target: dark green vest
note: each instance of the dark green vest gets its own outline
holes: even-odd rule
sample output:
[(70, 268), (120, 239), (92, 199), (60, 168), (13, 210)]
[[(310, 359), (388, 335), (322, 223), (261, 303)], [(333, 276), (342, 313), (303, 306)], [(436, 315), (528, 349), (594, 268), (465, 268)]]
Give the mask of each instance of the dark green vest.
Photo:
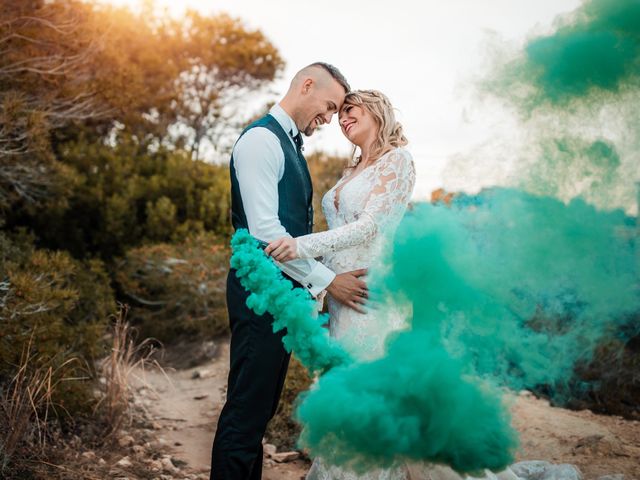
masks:
[[(311, 179), (306, 161), (300, 150), (295, 148), (290, 138), (290, 134), (284, 130), (274, 117), (268, 114), (245, 128), (240, 137), (249, 130), (256, 127), (264, 127), (274, 133), (279, 140), (284, 156), (284, 174), (278, 185), (279, 202), (278, 209), (278, 215), (281, 223), (290, 235), (296, 237), (311, 233), (313, 224), (313, 216), (312, 197), (313, 193)], [(234, 229), (248, 228), (246, 216), (241, 196), (232, 155), (230, 166), (232, 211), (232, 222)]]

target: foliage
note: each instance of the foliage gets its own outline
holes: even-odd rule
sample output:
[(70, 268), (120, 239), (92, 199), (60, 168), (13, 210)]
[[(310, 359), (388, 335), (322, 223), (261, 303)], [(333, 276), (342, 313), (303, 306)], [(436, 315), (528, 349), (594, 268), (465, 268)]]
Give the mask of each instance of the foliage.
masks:
[[(56, 406), (64, 410), (79, 412), (88, 410), (92, 401), (92, 384), (86, 381), (94, 377), (94, 360), (104, 354), (103, 336), (106, 330), (108, 314), (115, 309), (114, 296), (102, 262), (95, 260), (80, 261), (73, 259), (67, 252), (38, 249), (33, 246), (32, 239), (25, 235), (10, 236), (0, 232), (0, 321), (2, 325), (0, 332), (0, 384), (7, 384), (20, 368), (26, 346), (31, 343), (27, 376), (38, 379), (39, 372), (50, 372), (51, 384), (57, 384), (50, 401)], [(78, 381), (61, 381), (75, 377)]]
[(168, 344), (185, 337), (210, 337), (227, 332), (227, 316), (225, 299), (226, 281), (229, 259), (229, 252), (224, 241), (212, 234), (203, 234), (179, 244), (159, 244), (130, 250), (118, 264), (115, 276), (119, 289), (132, 306), (129, 316), (130, 321), (138, 328), (142, 338), (152, 337)]
[(323, 231), (328, 229), (327, 223), (322, 211), (321, 201), (324, 194), (337, 183), (347, 163), (347, 159), (343, 157), (328, 155), (321, 152), (316, 152), (306, 156), (313, 183), (314, 194), (313, 199), (314, 213), (314, 231)]
[(249, 91), (258, 92), (264, 89), (283, 67), (283, 62), (275, 48), (260, 31), (248, 29), (241, 21), (224, 15), (206, 17), (191, 11), (184, 21), (155, 15), (152, 9), (136, 14), (127, 9), (72, 0), (34, 1), (9, 0), (0, 7), (0, 169), (0, 209), (7, 210), (15, 205), (36, 207), (56, 201), (64, 205), (66, 197), (74, 188), (74, 170), (68, 168), (62, 154), (70, 141), (101, 145), (121, 143), (118, 136), (125, 133), (125, 139), (134, 141), (142, 152), (155, 153), (160, 146), (187, 150), (192, 158), (198, 157), (201, 142), (209, 141), (211, 149), (218, 150), (221, 134), (239, 128), (242, 106)]
[(67, 144), (61, 153), (65, 163), (77, 171), (78, 181), (73, 193), (66, 198), (67, 207), (42, 208), (32, 213), (16, 212), (8, 221), (14, 225), (27, 224), (38, 233), (41, 243), (52, 248), (65, 248), (79, 258), (94, 253), (107, 260), (143, 243), (181, 241), (189, 234), (207, 230), (221, 234), (229, 233), (229, 189), (227, 168), (191, 159), (184, 152), (164, 150), (151, 154), (130, 138), (123, 137), (116, 146), (88, 143), (82, 140)]

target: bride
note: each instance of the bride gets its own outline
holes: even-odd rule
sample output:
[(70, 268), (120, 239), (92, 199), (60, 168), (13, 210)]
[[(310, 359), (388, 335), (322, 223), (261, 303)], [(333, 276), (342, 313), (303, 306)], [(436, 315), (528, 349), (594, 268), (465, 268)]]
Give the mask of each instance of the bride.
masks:
[[(370, 267), (381, 255), (387, 234), (396, 228), (403, 216), (412, 194), (415, 182), (415, 170), (411, 155), (404, 147), (408, 143), (400, 123), (396, 121), (391, 103), (385, 95), (375, 90), (361, 90), (347, 94), (339, 114), (339, 121), (342, 132), (361, 152), (345, 170), (340, 181), (323, 196), (322, 207), (330, 230), (294, 238), (282, 238), (271, 243), (264, 251), (278, 261), (283, 262), (299, 258), (312, 258), (323, 257), (323, 263), (337, 274)], [(403, 327), (404, 316), (386, 317), (387, 324), (381, 327), (373, 312), (366, 312), (362, 305), (345, 306), (328, 295), (331, 335), (339, 339), (352, 354), (362, 359), (378, 357), (383, 353), (384, 338), (388, 332)], [(366, 479), (370, 480), (405, 479), (409, 476), (405, 468), (372, 471), (361, 477), (332, 465), (328, 465), (321, 459), (316, 459), (306, 479), (310, 480)], [(361, 293), (364, 305), (368, 293), (364, 289)]]

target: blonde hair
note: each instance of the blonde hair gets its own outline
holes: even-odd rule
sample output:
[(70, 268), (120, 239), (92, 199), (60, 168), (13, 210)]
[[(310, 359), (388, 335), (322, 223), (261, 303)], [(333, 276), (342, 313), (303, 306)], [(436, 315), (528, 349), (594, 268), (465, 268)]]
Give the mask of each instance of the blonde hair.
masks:
[[(378, 131), (371, 148), (371, 157), (377, 159), (390, 149), (404, 146), (408, 144), (408, 140), (404, 135), (402, 125), (396, 120), (393, 107), (387, 96), (376, 90), (357, 90), (347, 94), (344, 101), (344, 105), (349, 105), (362, 107), (372, 114), (378, 127)], [(360, 158), (354, 158), (350, 167), (356, 166)], [(355, 155), (355, 146), (352, 155)]]

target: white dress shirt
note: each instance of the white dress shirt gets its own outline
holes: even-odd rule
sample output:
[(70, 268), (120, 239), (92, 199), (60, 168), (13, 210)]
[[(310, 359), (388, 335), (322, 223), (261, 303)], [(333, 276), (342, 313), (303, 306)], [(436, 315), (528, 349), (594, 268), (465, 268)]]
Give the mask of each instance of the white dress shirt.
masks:
[[(278, 184), (284, 175), (285, 159), (278, 137), (265, 127), (255, 127), (246, 132), (235, 144), (232, 154), (241, 196), (250, 234), (267, 243), (283, 237), (292, 237), (281, 224), (278, 214), (279, 203)], [(275, 262), (282, 271), (303, 285), (315, 298), (335, 279), (335, 273), (314, 259), (297, 259), (283, 263)], [(287, 132), (292, 132), (293, 137), (299, 133), (295, 123), (278, 103), (271, 108), (270, 113)], [(295, 149), (295, 144), (292, 137), (290, 139)]]

